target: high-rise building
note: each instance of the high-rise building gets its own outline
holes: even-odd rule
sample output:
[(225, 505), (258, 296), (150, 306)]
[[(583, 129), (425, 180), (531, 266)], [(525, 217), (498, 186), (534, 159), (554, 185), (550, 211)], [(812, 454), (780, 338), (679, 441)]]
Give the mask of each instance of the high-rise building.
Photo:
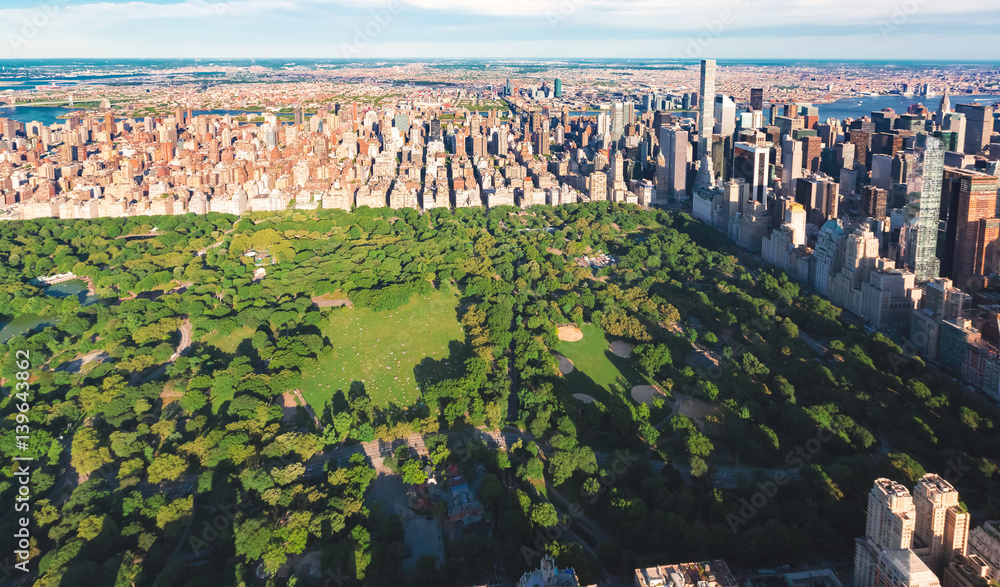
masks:
[(966, 123), (966, 130), (964, 148), (964, 152), (971, 154), (978, 154), (990, 141), (994, 125), (993, 107), (974, 102), (970, 104), (959, 104), (955, 105), (955, 111), (965, 115)]
[(749, 188), (749, 199), (754, 201), (765, 202), (769, 180), (769, 157), (770, 149), (766, 147), (760, 147), (747, 143), (735, 143), (732, 177), (736, 179), (742, 179)]
[(890, 189), (893, 182), (892, 172), (894, 158), (890, 154), (872, 154), (871, 185), (884, 190)]
[(988, 521), (977, 527), (970, 532), (968, 544), (968, 552), (979, 557), (989, 565), (991, 578), (995, 581), (1000, 581), (1000, 521)]
[(684, 199), (688, 198), (687, 189), (687, 182), (688, 132), (677, 128), (660, 127), (660, 147), (663, 160), (663, 167), (658, 167), (656, 175), (657, 185), (657, 198), (663, 201), (667, 198)]
[(949, 187), (948, 193), (954, 213), (949, 215), (947, 236), (954, 247), (950, 276), (961, 288), (968, 287), (974, 277), (991, 274), (994, 268), (986, 263), (986, 251), (992, 252), (993, 242), (979, 242), (981, 220), (994, 218), (996, 214), (998, 177), (974, 171), (949, 168), (944, 171), (944, 185)]
[(556, 78), (554, 82), (554, 98), (561, 98), (563, 93), (562, 87), (562, 83), (560, 78)]
[(749, 102), (751, 110), (756, 111), (762, 111), (764, 102), (763, 95), (764, 91), (763, 88), (752, 88), (750, 91), (750, 98)]
[(807, 177), (796, 179), (795, 200), (806, 208), (810, 222), (821, 227), (826, 221), (837, 218), (839, 214), (840, 195), (839, 190), (839, 184), (829, 177), (821, 173), (814, 173)]
[(846, 238), (843, 228), (838, 220), (830, 220), (825, 223), (818, 233), (814, 256), (816, 263), (814, 274), (811, 284), (821, 295), (829, 295), (829, 282), (831, 275), (840, 271), (844, 261)]
[(715, 120), (714, 133), (724, 136), (732, 136), (736, 130), (736, 104), (730, 97), (724, 94), (717, 94), (715, 98), (714, 115)]
[(802, 176), (802, 142), (793, 140), (788, 136), (783, 138), (781, 154), (782, 173), (781, 177), (782, 191), (783, 195), (790, 195), (795, 193), (796, 185), (796, 180)]
[(965, 555), (969, 529), (969, 515), (959, 501), (958, 493), (952, 485), (936, 474), (927, 474), (919, 481), (912, 496), (904, 486), (887, 479), (877, 479), (869, 496), (865, 537), (856, 540), (854, 586), (859, 587), (941, 587), (939, 577), (952, 561), (961, 561)]
[(611, 127), (610, 131), (612, 140), (616, 142), (621, 138), (624, 133), (625, 123), (625, 105), (621, 102), (615, 102), (612, 104), (611, 123)]
[(798, 139), (802, 144), (802, 167), (809, 172), (815, 172), (819, 171), (821, 159), (821, 154), (823, 147), (822, 140), (817, 136), (805, 136)]
[(867, 519), (865, 537), (856, 539), (856, 547), (854, 573), (854, 586), (859, 587), (874, 587), (878, 585), (877, 580), (880, 553), (884, 551), (908, 550), (912, 543), (912, 536), (915, 525), (915, 510), (912, 498), (905, 486), (887, 479), (881, 478), (876, 480), (868, 498)]
[(938, 226), (944, 167), (944, 153), (942, 141), (933, 137), (926, 137), (924, 146), (917, 150), (914, 167), (908, 181), (908, 199), (906, 213), (905, 239), (906, 259), (916, 276), (917, 281), (922, 283), (940, 276), (940, 262), (937, 256)]
[(872, 185), (863, 186), (861, 193), (862, 199), (862, 211), (865, 216), (877, 219), (881, 219), (886, 217), (887, 203), (887, 190), (878, 188)]
[(969, 515), (960, 503), (957, 490), (948, 482), (936, 474), (927, 474), (918, 482), (913, 499), (915, 511), (914, 535), (922, 548), (918, 549), (918, 554), (931, 570), (938, 574), (942, 574), (946, 565), (957, 557), (965, 555), (969, 529)]
[(610, 175), (608, 179), (608, 187), (609, 195), (608, 200), (613, 201), (617, 201), (617, 196), (626, 191), (627, 187), (626, 181), (624, 175), (624, 158), (621, 150), (615, 150), (612, 155), (611, 160)]
[(956, 150), (964, 152), (964, 148), (966, 139), (966, 129), (967, 121), (964, 113), (954, 112), (945, 114), (942, 130), (955, 133)]
[(950, 99), (949, 98), (948, 91), (946, 90), (943, 95), (939, 105), (935, 120), (939, 127), (943, 127), (946, 115), (951, 111)]
[(699, 145), (698, 154), (700, 163), (694, 189), (710, 189), (715, 187), (715, 180), (714, 167), (711, 154), (714, 125), (714, 108), (715, 102), (712, 98), (715, 94), (716, 60), (701, 60), (700, 96), (699, 129)]

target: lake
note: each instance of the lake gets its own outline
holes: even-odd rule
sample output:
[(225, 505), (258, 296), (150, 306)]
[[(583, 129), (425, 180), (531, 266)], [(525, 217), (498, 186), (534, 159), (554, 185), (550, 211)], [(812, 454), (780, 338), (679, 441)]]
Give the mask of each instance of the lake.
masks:
[[(42, 316), (34, 314), (28, 314), (17, 317), (6, 323), (0, 329), (0, 343), (6, 344), (11, 338), (20, 335), (39, 331), (47, 327), (55, 325), (59, 319), (55, 316)], [(45, 287), (45, 292), (49, 295), (60, 299), (75, 296), (79, 299), (83, 305), (90, 305), (97, 302), (99, 298), (89, 295), (86, 283), (81, 280), (74, 280), (63, 283)]]

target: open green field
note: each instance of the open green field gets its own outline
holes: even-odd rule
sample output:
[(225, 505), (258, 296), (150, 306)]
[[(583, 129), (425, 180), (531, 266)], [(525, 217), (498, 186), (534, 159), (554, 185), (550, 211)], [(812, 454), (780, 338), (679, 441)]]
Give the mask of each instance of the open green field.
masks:
[(575, 367), (574, 371), (563, 378), (571, 393), (581, 393), (589, 395), (606, 404), (612, 399), (609, 389), (612, 384), (617, 382), (629, 392), (633, 386), (647, 385), (648, 381), (630, 364), (629, 360), (613, 355), (609, 349), (609, 342), (599, 328), (591, 324), (584, 324), (581, 329), (583, 333), (582, 340), (574, 342), (561, 341), (555, 350), (572, 361)]
[(237, 350), (241, 342), (253, 336), (256, 331), (252, 328), (244, 326), (237, 329), (228, 335), (224, 335), (216, 331), (206, 336), (204, 340), (205, 344), (217, 347), (224, 352), (230, 354), (234, 354)]
[(306, 400), (318, 412), (342, 389), (346, 395), (353, 382), (361, 382), (375, 405), (385, 406), (391, 403), (403, 406), (413, 405), (420, 396), (415, 371), (419, 363), (421, 373), (431, 377), (445, 376), (460, 359), (451, 356), (452, 350), (464, 341), (464, 334), (457, 317), (458, 293), (455, 289), (444, 289), (424, 297), (414, 296), (408, 303), (393, 311), (377, 312), (364, 308), (340, 308), (331, 311), (329, 323), (323, 326), (323, 332), (333, 344), (333, 351), (319, 358), (319, 368), (314, 372), (304, 374), (302, 391)]

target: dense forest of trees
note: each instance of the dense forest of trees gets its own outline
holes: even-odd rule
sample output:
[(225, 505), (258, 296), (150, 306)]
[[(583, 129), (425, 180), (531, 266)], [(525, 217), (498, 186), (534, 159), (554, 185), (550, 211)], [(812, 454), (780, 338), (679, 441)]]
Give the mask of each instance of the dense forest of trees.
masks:
[[(866, 496), (875, 477), (884, 475), (911, 485), (925, 472), (959, 472), (953, 479), (978, 522), (1000, 516), (1000, 420), (994, 407), (967, 393), (883, 336), (867, 334), (840, 321), (840, 310), (737, 252), (715, 232), (687, 216), (606, 203), (557, 207), (474, 209), (321, 211), (78, 221), (0, 222), (0, 315), (58, 315), (55, 325), (0, 345), (4, 455), (13, 454), (15, 351), (30, 352), (33, 553), (37, 585), (263, 585), (267, 584), (462, 585), (486, 580), (498, 550), (512, 575), (531, 567), (546, 550), (586, 580), (651, 564), (717, 558), (752, 567), (818, 555), (848, 556), (862, 528)], [(303, 413), (285, 419), (279, 403), (332, 347), (322, 328), (330, 313), (352, 310), (316, 307), (310, 297), (340, 292), (356, 305), (386, 312), (450, 283), (459, 288), (465, 340), (450, 358), (462, 367), (448, 375), (417, 372), (422, 401), (411, 409), (377, 405), (358, 385), (315, 407), (321, 426)], [(449, 542), (441, 569), (423, 559), (411, 573), (403, 572), (402, 522), (370, 496), (375, 472), (363, 458), (327, 459), (340, 447), (423, 432), (435, 467), (481, 465), (486, 473), (478, 488), (496, 531)], [(648, 405), (635, 403), (624, 385), (615, 385), (593, 403), (582, 404), (554, 358), (557, 324), (594, 324), (611, 339), (638, 345), (622, 365), (661, 387), (667, 396)], [(65, 270), (92, 278), (103, 301), (90, 306), (49, 296), (29, 280)], [(464, 439), (470, 427), (502, 428), (519, 429), (522, 440), (503, 452)], [(796, 478), (747, 516), (745, 505), (774, 467), (794, 471)], [(580, 530), (586, 548), (560, 528), (573, 520), (559, 493), (602, 529), (597, 537)], [(716, 489), (715, 469), (737, 465), (762, 471), (736, 489)], [(410, 486), (426, 478), (414, 455), (399, 453), (391, 463)], [(702, 419), (672, 414), (673, 397), (693, 397), (711, 408)], [(596, 271), (576, 260), (595, 251), (611, 252), (620, 263)], [(310, 577), (287, 565), (318, 552), (323, 578)], [(230, 354), (206, 341), (241, 330), (251, 333)], [(8, 467), (0, 480), (0, 502), (12, 503), (17, 482)], [(108, 360), (69, 370), (71, 362), (90, 352), (104, 352)], [(170, 361), (187, 327), (194, 342), (188, 353)], [(822, 357), (798, 336), (801, 329), (830, 349)], [(0, 534), (13, 535), (14, 517), (0, 518)], [(256, 266), (267, 269), (267, 278), (254, 280)], [(628, 466), (613, 466), (616, 453)]]

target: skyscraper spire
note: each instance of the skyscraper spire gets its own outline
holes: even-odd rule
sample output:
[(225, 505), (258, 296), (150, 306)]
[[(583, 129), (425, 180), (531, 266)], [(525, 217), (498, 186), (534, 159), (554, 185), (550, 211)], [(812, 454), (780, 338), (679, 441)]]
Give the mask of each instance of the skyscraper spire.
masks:
[(937, 112), (937, 123), (939, 126), (943, 126), (945, 117), (951, 110), (950, 100), (947, 87), (946, 87)]

